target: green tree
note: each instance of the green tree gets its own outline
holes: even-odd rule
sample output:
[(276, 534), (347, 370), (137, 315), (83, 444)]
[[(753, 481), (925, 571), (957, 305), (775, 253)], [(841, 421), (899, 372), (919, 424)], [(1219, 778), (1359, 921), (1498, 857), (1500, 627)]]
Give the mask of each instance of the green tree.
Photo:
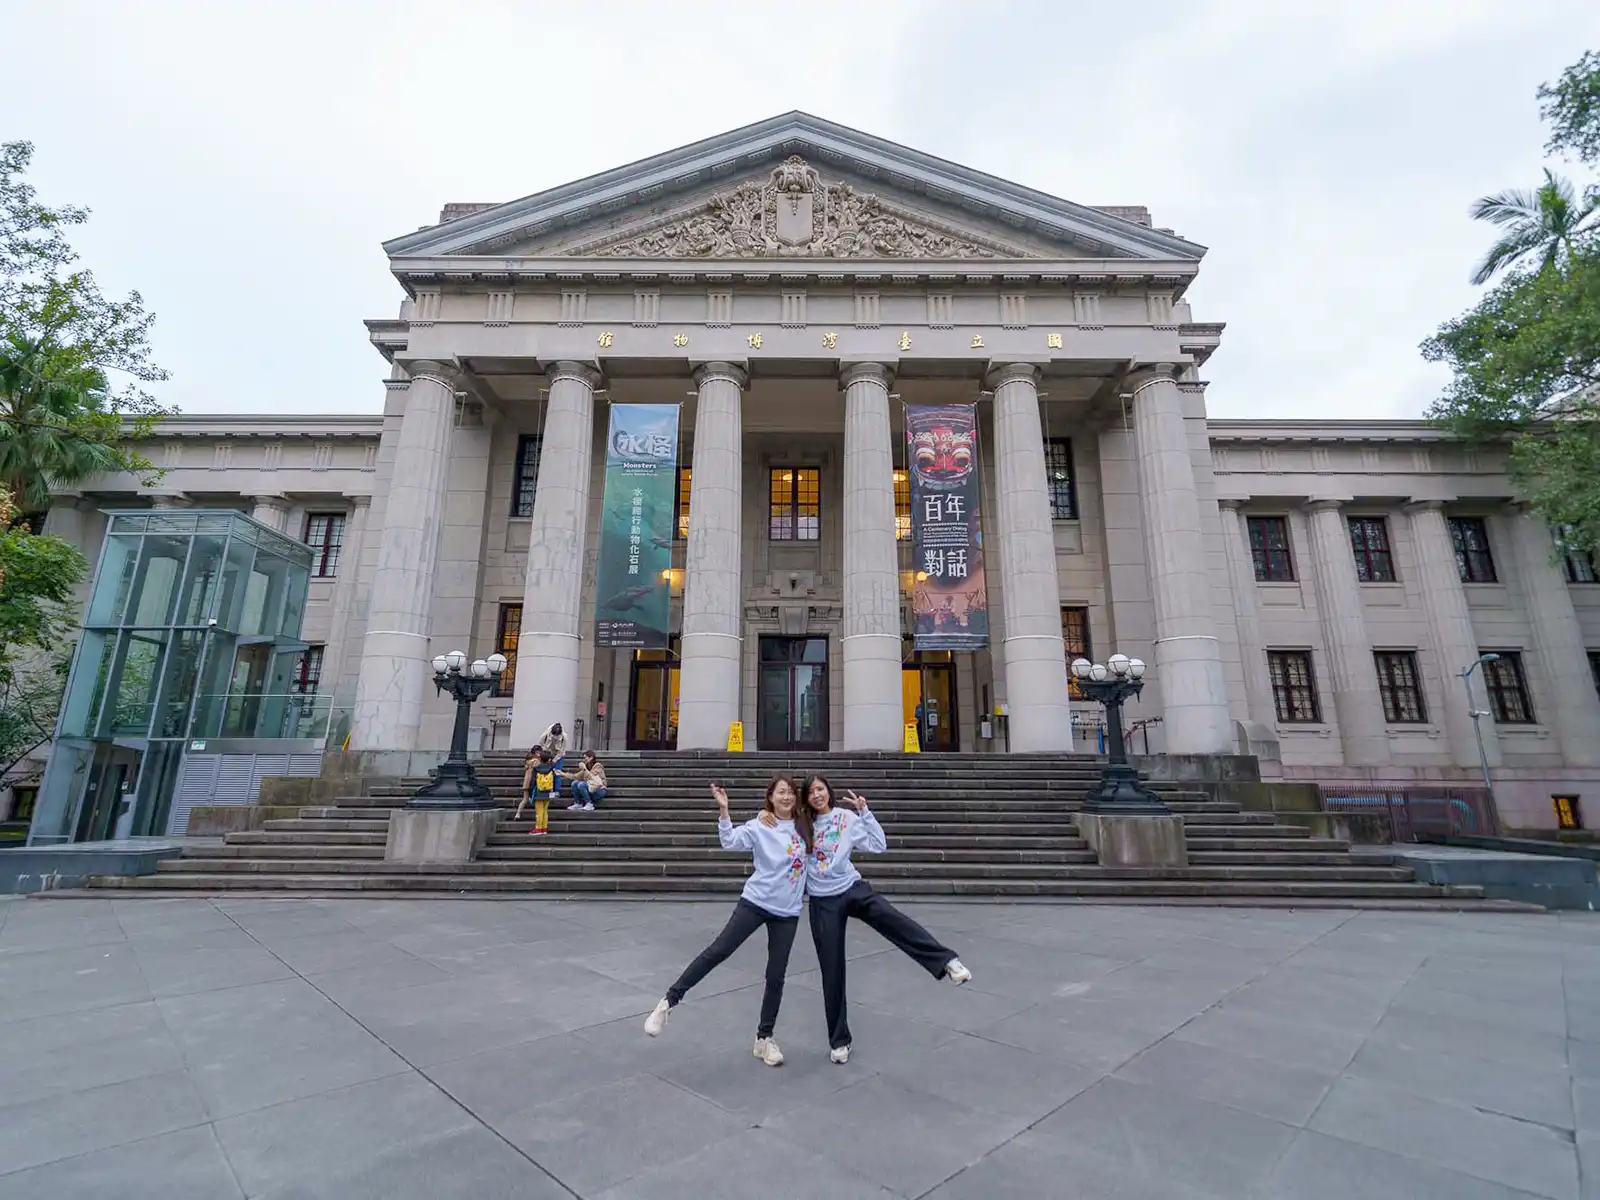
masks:
[[(1503, 269), (1507, 273), (1472, 309), (1445, 324), (1421, 346), (1425, 359), (1449, 365), (1453, 378), (1428, 415), (1468, 441), (1508, 446), (1508, 475), (1546, 521), (1564, 529), (1565, 545), (1578, 549), (1600, 547), (1600, 234), (1600, 193), (1591, 185), (1580, 202), (1572, 186), (1547, 170), (1544, 184), (1535, 192), (1510, 192), (1478, 201), (1473, 214), (1506, 230), (1474, 277), (1480, 284)], [(1600, 155), (1600, 53), (1589, 52), (1539, 93), (1542, 115), (1551, 122), (1550, 152), (1570, 152), (1591, 163)]]
[(1503, 269), (1537, 256), (1540, 268), (1549, 268), (1570, 258), (1593, 217), (1600, 208), (1600, 193), (1578, 199), (1571, 182), (1546, 169), (1544, 183), (1534, 190), (1510, 189), (1475, 201), (1470, 211), (1473, 217), (1499, 226), (1505, 230), (1473, 273), (1472, 283), (1482, 285)]
[(87, 209), (43, 205), (24, 177), (34, 149), (29, 142), (0, 142), (0, 480), (27, 508), (42, 505), (51, 489), (105, 470), (125, 470), (150, 479), (159, 473), (136, 448), (167, 412), (144, 388), (168, 375), (152, 361), (148, 337), (154, 320), (136, 291), (121, 300), (104, 295), (91, 272), (79, 268), (66, 231), (88, 220)]

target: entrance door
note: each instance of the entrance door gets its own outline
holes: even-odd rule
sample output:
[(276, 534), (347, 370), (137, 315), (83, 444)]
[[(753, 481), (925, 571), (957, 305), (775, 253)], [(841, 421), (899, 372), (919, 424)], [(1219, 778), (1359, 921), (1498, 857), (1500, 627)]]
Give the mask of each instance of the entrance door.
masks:
[(759, 641), (760, 668), (758, 698), (757, 746), (764, 750), (827, 750), (829, 742), (829, 721), (826, 637), (790, 637), (762, 636)]
[(679, 668), (678, 639), (673, 637), (666, 650), (634, 650), (630, 685), (630, 713), (627, 734), (627, 749), (675, 749), (678, 727)]
[(960, 746), (956, 698), (956, 668), (951, 651), (924, 651), (913, 653), (902, 665), (902, 692), (903, 722), (916, 722), (921, 750), (933, 752), (957, 751)]
[(95, 748), (95, 758), (91, 767), (74, 841), (98, 841), (112, 838), (126, 806), (135, 802), (134, 791), (139, 772), (140, 752), (134, 749), (110, 743), (98, 743)]

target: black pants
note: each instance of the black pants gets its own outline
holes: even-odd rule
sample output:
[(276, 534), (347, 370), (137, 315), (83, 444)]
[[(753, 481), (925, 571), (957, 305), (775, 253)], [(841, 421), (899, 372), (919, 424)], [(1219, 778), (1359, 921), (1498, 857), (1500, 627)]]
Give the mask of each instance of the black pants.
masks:
[(768, 954), (763, 999), (757, 1036), (763, 1038), (772, 1036), (781, 1003), (788, 961), (798, 925), (798, 917), (775, 916), (741, 897), (724, 928), (708, 947), (696, 957), (666, 993), (669, 1005), (676, 1006), (690, 989), (730, 956), (762, 925), (766, 925), (768, 936)]
[(831, 1049), (849, 1045), (852, 1041), (847, 1019), (845, 934), (847, 919), (857, 917), (914, 960), (937, 979), (944, 976), (948, 964), (958, 956), (935, 939), (923, 926), (902, 913), (861, 879), (840, 896), (808, 898), (809, 918), (820, 968)]

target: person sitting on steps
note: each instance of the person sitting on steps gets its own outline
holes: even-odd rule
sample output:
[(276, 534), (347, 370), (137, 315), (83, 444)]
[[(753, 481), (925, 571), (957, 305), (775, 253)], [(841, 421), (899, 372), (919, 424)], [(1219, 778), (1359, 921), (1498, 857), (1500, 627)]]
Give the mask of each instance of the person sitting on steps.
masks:
[(604, 800), (607, 792), (607, 779), (604, 766), (598, 761), (596, 753), (592, 750), (584, 751), (583, 760), (575, 771), (563, 774), (571, 783), (574, 803), (568, 806), (569, 811), (594, 811), (597, 803)]

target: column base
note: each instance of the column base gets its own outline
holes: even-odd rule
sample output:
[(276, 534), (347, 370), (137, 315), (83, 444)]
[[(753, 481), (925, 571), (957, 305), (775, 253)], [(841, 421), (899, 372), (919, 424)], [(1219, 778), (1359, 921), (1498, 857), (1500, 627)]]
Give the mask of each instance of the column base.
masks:
[(498, 821), (498, 814), (492, 810), (432, 810), (402, 809), (391, 814), (384, 861), (416, 865), (457, 864), (473, 861), (477, 853), (486, 843)]
[(1076, 825), (1081, 835), (1095, 852), (1099, 865), (1113, 867), (1154, 866), (1188, 866), (1188, 858), (1182, 818), (1172, 815), (1130, 815), (1082, 812), (1076, 816)]

